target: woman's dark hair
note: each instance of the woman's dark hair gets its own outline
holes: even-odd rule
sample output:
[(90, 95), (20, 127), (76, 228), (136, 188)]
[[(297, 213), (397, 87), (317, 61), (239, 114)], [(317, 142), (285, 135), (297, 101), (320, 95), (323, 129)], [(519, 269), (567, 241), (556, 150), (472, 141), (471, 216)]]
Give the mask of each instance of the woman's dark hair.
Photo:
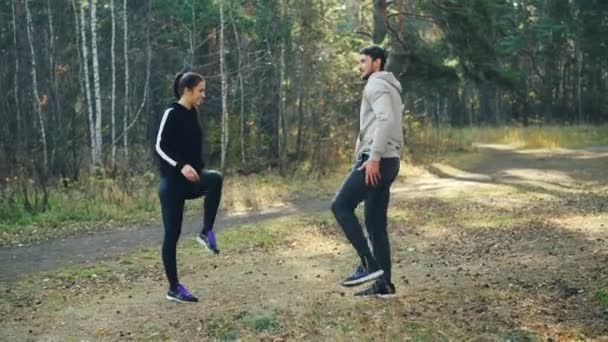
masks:
[(377, 45), (371, 45), (366, 47), (365, 47), (360, 50), (360, 54), (370, 56), (372, 60), (372, 62), (377, 59), (381, 59), (381, 63), (380, 70), (384, 70), (384, 67), (387, 59), (387, 55), (386, 50)]
[(199, 83), (204, 81), (204, 78), (200, 74), (192, 72), (187, 72), (183, 73), (179, 73), (175, 79), (173, 88), (175, 97), (179, 100), (184, 91), (185, 88), (194, 89)]

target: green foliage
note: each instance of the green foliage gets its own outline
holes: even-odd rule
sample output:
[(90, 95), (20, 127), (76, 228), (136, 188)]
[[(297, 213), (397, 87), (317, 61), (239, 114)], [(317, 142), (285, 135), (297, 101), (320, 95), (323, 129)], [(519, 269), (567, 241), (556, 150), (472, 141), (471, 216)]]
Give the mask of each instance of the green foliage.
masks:
[(252, 317), (250, 321), (250, 325), (254, 330), (261, 331), (266, 331), (276, 329), (280, 327), (280, 325), (275, 315), (271, 314), (266, 315), (261, 315)]
[(596, 289), (595, 295), (596, 299), (605, 307), (608, 308), (608, 291), (605, 289), (598, 289), (597, 291)]

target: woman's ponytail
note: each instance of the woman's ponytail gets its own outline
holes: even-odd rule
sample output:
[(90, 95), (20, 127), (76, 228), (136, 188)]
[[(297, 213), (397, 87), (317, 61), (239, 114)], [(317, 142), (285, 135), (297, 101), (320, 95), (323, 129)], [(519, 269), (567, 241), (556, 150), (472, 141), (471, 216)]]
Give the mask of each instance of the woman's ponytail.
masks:
[(174, 94), (177, 100), (179, 100), (181, 96), (179, 87), (179, 83), (184, 73), (180, 73), (176, 76), (173, 87), (174, 93)]

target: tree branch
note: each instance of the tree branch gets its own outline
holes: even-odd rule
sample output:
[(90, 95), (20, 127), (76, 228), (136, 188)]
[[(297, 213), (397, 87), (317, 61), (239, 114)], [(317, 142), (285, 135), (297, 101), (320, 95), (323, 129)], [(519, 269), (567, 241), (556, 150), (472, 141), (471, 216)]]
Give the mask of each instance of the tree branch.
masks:
[(400, 15), (417, 17), (427, 19), (431, 19), (429, 20), (434, 21), (434, 18), (430, 15), (417, 14), (413, 13), (403, 12), (394, 12), (387, 15), (387, 18), (389, 18)]
[(368, 33), (370, 32), (360, 31), (362, 30), (358, 30), (356, 31), (355, 32), (355, 33), (363, 35), (370, 38), (373, 38), (372, 34)]
[(441, 9), (447, 11), (456, 11), (460, 9), (460, 7), (456, 6), (447, 6), (443, 4), (441, 4), (436, 0), (431, 0), (432, 4)]

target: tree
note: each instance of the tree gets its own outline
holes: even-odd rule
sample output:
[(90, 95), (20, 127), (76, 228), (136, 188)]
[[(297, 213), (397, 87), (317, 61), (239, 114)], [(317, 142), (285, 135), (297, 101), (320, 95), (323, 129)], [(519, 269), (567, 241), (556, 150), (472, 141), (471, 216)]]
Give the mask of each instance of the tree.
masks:
[(245, 128), (246, 122), (244, 106), (245, 105), (244, 82), (242, 69), (243, 67), (243, 61), (241, 49), (241, 42), (235, 20), (233, 16), (233, 11), (232, 4), (233, 3), (229, 2), (230, 6), (229, 11), (230, 21), (231, 21), (235, 38), (235, 42), (237, 54), (237, 76), (239, 85), (240, 103), (240, 144), (241, 160), (241, 164), (246, 164), (245, 139)]
[[(88, 115), (89, 131), (90, 138), (91, 158), (92, 167), (95, 168), (99, 163), (98, 159), (100, 158), (97, 152), (98, 151), (95, 127), (95, 123), (91, 93), (90, 88), (88, 57), (88, 51), (86, 29), (86, 17), (83, 5), (76, 5), (77, 0), (74, 0), (74, 7), (78, 6), (80, 14), (80, 27), (82, 56), (82, 60), (84, 85)], [(76, 20), (76, 28), (78, 31), (78, 20)]]
[(95, 99), (95, 167), (101, 167), (102, 159), (102, 115), (101, 92), (99, 68), (99, 64), (97, 44), (97, 19), (96, 15), (97, 11), (97, 0), (91, 0), (89, 6), (90, 4), (91, 28), (91, 46), (92, 54), (93, 76)]
[(27, 32), (31, 61), (31, 70), (32, 92), (32, 99), (33, 107), (38, 118), (39, 127), (42, 146), (43, 159), (41, 179), (45, 179), (45, 174), (48, 169), (48, 159), (47, 142), (45, 124), (40, 103), (41, 99), (38, 90), (37, 72), (36, 63), (36, 57), (34, 48), (33, 31), (32, 17), (29, 5), (29, 0), (25, 0), (25, 7), (27, 22)]
[(220, 57), (220, 67), (222, 107), (222, 129), (221, 152), (221, 169), (223, 170), (226, 165), (226, 155), (228, 147), (229, 137), (229, 118), (227, 104), (227, 79), (225, 63), (224, 48), (224, 2), (220, 0), (220, 51), (219, 49)]
[(115, 48), (116, 32), (115, 13), (114, 0), (110, 0), (111, 22), (111, 52), (110, 50), (111, 58), (111, 72), (112, 76), (111, 85), (111, 110), (111, 139), (112, 143), (111, 150), (111, 167), (114, 172), (116, 165), (116, 146), (115, 142), (116, 132), (115, 113), (116, 95), (116, 67)]
[(128, 50), (129, 46), (128, 37), (128, 19), (127, 0), (123, 0), (123, 49), (124, 71), (124, 102), (123, 125), (123, 142), (124, 156), (126, 163), (129, 159), (128, 132), (129, 108), (130, 99), (129, 95), (129, 59)]

